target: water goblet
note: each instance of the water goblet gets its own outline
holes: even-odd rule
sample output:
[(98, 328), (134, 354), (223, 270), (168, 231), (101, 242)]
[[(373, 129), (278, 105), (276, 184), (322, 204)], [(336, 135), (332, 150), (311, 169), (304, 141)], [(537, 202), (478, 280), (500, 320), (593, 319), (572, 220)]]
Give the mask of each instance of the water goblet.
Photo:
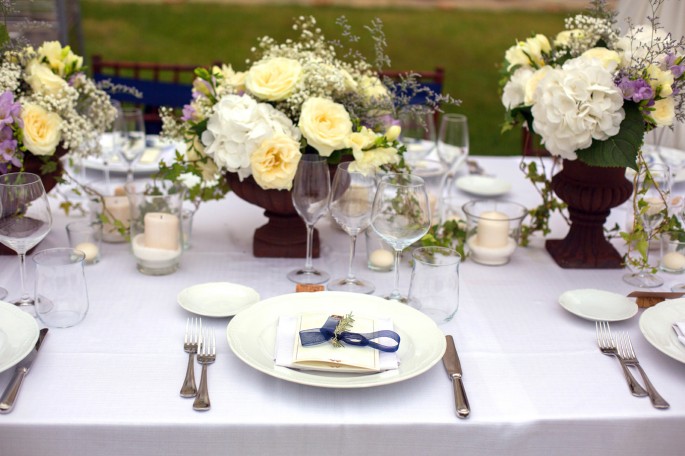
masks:
[(425, 107), (418, 105), (413, 105), (413, 109), (406, 108), (399, 113), (398, 119), (400, 123), (401, 131), (399, 139), (405, 145), (407, 149), (404, 155), (405, 159), (412, 164), (416, 163), (423, 159), (432, 152), (436, 145), (436, 128), (433, 113)]
[(372, 293), (376, 287), (368, 281), (357, 278), (354, 273), (353, 268), (357, 236), (369, 226), (372, 206), (376, 190), (376, 180), (374, 175), (365, 175), (359, 172), (350, 171), (349, 167), (352, 162), (346, 162), (338, 165), (333, 184), (329, 206), (330, 213), (340, 227), (350, 236), (350, 251), (347, 277), (330, 282), (326, 288), (333, 291), (345, 291), (363, 293)]
[(304, 221), (307, 229), (306, 252), (306, 260), (304, 268), (292, 270), (287, 275), (288, 279), (298, 284), (318, 284), (326, 282), (329, 278), (329, 274), (313, 267), (312, 260), (312, 249), (314, 225), (328, 211), (328, 203), (331, 187), (329, 167), (326, 158), (312, 154), (304, 154), (300, 160), (293, 183), (292, 196), (293, 205), (300, 216)]
[(17, 173), (11, 173), (0, 176), (0, 242), (13, 250), (18, 254), (20, 265), (21, 296), (14, 304), (21, 306), (26, 306), (27, 311), (34, 313), (34, 301), (30, 296), (25, 285), (25, 262), (26, 252), (40, 242), (49, 233), (52, 223), (52, 217), (47, 196), (40, 177), (36, 174), (21, 172)]
[(385, 299), (408, 303), (408, 298), (399, 292), (399, 270), (400, 256), (403, 249), (422, 238), (429, 230), (431, 223), (429, 200), (424, 181), (418, 176), (407, 174), (396, 174), (392, 173), (385, 175), (381, 180), (373, 204), (371, 218), (371, 224), (373, 228), (395, 251), (394, 274), (394, 289)]
[(139, 108), (124, 108), (122, 111), (122, 121), (118, 124), (122, 130), (123, 141), (118, 150), (121, 156), (127, 162), (127, 182), (133, 181), (133, 163), (138, 160), (145, 150), (145, 127), (142, 110)]
[[(638, 190), (638, 194), (647, 205), (640, 210), (639, 216), (645, 233), (650, 240), (652, 233), (663, 221), (665, 217), (666, 207), (669, 198), (671, 187), (671, 173), (668, 166), (659, 162), (640, 170), (635, 180)], [(624, 281), (634, 286), (644, 288), (651, 288), (661, 286), (664, 282), (662, 278), (646, 270), (642, 267), (639, 271), (627, 274), (622, 277)], [(647, 257), (650, 251), (647, 250)]]
[[(468, 121), (466, 115), (456, 114), (445, 114), (442, 118), (437, 141), (437, 150), (439, 158), (444, 162), (447, 168), (440, 185), (440, 195), (441, 201), (449, 195), (458, 169), (467, 159), (469, 152), (469, 138)], [(442, 203), (441, 206), (441, 218), (442, 216)]]

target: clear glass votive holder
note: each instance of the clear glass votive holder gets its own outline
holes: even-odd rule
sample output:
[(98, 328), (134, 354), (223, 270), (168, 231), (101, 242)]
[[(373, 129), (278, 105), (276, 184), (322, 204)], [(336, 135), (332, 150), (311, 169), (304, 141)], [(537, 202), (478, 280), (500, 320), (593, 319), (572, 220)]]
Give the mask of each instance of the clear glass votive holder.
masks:
[(183, 249), (183, 234), (181, 226), (183, 195), (183, 187), (174, 186), (167, 189), (151, 188), (138, 189), (135, 183), (130, 183), (126, 187), (131, 209), (130, 235), (132, 252), (136, 260), (138, 270), (142, 273), (149, 275), (165, 275), (175, 272), (179, 267)]
[(185, 250), (189, 249), (191, 245), (191, 240), (193, 219), (195, 211), (194, 209), (187, 208), (183, 208), (181, 212), (181, 225), (182, 235), (183, 243), (182, 241), (183, 249)]
[(90, 209), (93, 221), (98, 221), (102, 223), (102, 241), (109, 243), (122, 243), (127, 241), (125, 234), (129, 226), (131, 214), (130, 202), (125, 189), (125, 183), (112, 180), (108, 182), (104, 181), (97, 181), (86, 185), (91, 189), (90, 196)]
[(388, 244), (369, 226), (365, 231), (367, 265), (369, 269), (379, 272), (386, 272), (394, 270), (394, 257), (395, 253), (393, 248)]
[(467, 219), (466, 245), (471, 259), (475, 262), (486, 265), (502, 265), (508, 263), (516, 248), (520, 235), (522, 221), (527, 214), (527, 209), (523, 205), (509, 201), (487, 200), (472, 200), (463, 205), (462, 209)]
[(662, 271), (679, 274), (685, 272), (685, 236), (675, 232), (669, 232), (661, 234), (661, 257), (659, 266)]
[(98, 221), (87, 221), (77, 221), (69, 223), (66, 228), (70, 246), (76, 250), (82, 251), (85, 255), (84, 264), (94, 264), (99, 262), (101, 257), (102, 224)]
[(409, 293), (409, 305), (425, 314), (438, 324), (449, 322), (457, 312), (459, 303), (459, 267), (461, 260), (459, 253), (450, 248), (434, 246), (416, 248), (412, 252), (413, 265)]
[(62, 328), (71, 327), (82, 321), (88, 312), (89, 302), (83, 263), (86, 256), (82, 251), (70, 248), (54, 248), (40, 251), (33, 255), (32, 259), (35, 264), (35, 307), (38, 318), (47, 326)]

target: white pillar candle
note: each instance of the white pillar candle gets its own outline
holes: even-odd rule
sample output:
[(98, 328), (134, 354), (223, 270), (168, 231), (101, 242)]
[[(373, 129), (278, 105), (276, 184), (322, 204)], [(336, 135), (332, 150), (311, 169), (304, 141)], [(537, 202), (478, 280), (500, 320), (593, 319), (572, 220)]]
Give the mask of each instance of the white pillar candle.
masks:
[(377, 249), (372, 252), (369, 257), (369, 263), (374, 266), (380, 269), (388, 269), (393, 267), (394, 263), (394, 257), (393, 253), (387, 250), (381, 249)]
[(98, 246), (96, 244), (89, 242), (84, 242), (77, 244), (73, 249), (81, 251), (85, 254), (85, 260), (88, 264), (94, 261), (98, 258), (99, 252)]
[(128, 228), (130, 221), (130, 206), (129, 199), (125, 196), (106, 196), (103, 198), (104, 206), (104, 214), (107, 218), (107, 222), (103, 224), (103, 235), (107, 238), (111, 238), (111, 236), (120, 237), (118, 230), (116, 226), (116, 222), (121, 222), (125, 228)]
[(149, 248), (171, 250), (176, 250), (179, 248), (180, 226), (180, 221), (177, 215), (165, 213), (151, 212), (144, 215), (144, 245)]
[(506, 246), (509, 242), (509, 217), (503, 213), (495, 211), (489, 211), (480, 214), (477, 226), (476, 243), (480, 246), (490, 248), (501, 248)]

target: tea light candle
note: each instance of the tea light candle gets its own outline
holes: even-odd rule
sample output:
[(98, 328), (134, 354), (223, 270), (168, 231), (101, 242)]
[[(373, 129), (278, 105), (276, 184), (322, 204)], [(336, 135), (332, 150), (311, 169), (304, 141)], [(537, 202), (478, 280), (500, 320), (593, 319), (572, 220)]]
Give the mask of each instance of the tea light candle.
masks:
[(78, 250), (85, 254), (85, 260), (87, 263), (91, 263), (97, 259), (99, 254), (99, 249), (97, 245), (93, 243), (89, 242), (84, 242), (77, 244), (73, 249)]
[(379, 269), (391, 269), (394, 264), (394, 257), (393, 253), (387, 250), (381, 249), (377, 249), (372, 252), (369, 257), (369, 263), (373, 266)]
[(477, 226), (477, 232), (475, 241), (479, 246), (489, 248), (499, 248), (506, 247), (509, 243), (509, 219), (507, 215), (496, 211), (490, 211), (481, 213)]
[(144, 215), (144, 245), (149, 248), (169, 250), (175, 250), (179, 249), (180, 221), (178, 215), (156, 212), (151, 212)]
[(663, 256), (661, 261), (663, 267), (671, 271), (680, 271), (685, 269), (685, 255), (678, 252), (668, 252)]

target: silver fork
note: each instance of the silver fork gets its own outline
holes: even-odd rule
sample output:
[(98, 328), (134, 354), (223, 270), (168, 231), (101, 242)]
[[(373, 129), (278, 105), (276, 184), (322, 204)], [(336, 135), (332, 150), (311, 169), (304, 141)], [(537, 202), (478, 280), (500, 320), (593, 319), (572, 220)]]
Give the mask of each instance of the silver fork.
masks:
[(194, 369), (194, 356), (198, 350), (200, 335), (202, 328), (202, 323), (200, 318), (191, 318), (193, 317), (187, 319), (186, 329), (184, 337), (184, 351), (189, 354), (188, 364), (184, 381), (179, 394), (183, 397), (195, 397), (197, 392)]
[(637, 359), (630, 339), (627, 333), (620, 334), (618, 349), (619, 357), (622, 358), (627, 365), (636, 367), (641, 375), (647, 389), (652, 404), (655, 408), (664, 409), (669, 408), (669, 403), (657, 392), (639, 363)]
[(216, 341), (214, 332), (212, 330), (211, 335), (210, 335), (209, 331), (203, 333), (197, 357), (198, 361), (202, 366), (200, 385), (196, 398), (193, 405), (193, 410), (204, 411), (209, 410), (211, 406), (208, 390), (207, 381), (207, 366), (215, 361), (216, 357)]
[(631, 394), (638, 397), (643, 397), (648, 395), (648, 393), (636, 380), (628, 368), (624, 360), (618, 354), (616, 342), (612, 335), (610, 327), (608, 322), (601, 321), (597, 321), (596, 326), (597, 342), (600, 350), (604, 355), (616, 357), (620, 363)]

